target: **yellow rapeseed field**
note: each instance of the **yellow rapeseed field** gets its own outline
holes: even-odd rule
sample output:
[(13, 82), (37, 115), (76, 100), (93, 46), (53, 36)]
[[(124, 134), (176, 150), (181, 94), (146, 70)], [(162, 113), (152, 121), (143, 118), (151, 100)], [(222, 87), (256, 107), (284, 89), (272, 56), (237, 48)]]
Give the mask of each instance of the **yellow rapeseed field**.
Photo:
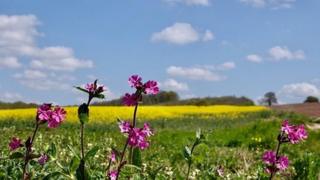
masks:
[[(230, 118), (239, 116), (245, 113), (256, 112), (266, 110), (266, 108), (261, 106), (236, 106), (218, 105), (216, 106), (140, 106), (138, 110), (138, 119), (145, 120), (158, 120), (165, 119), (163, 120), (172, 119), (181, 119), (187, 117), (207, 118), (211, 118), (219, 116), (226, 116)], [(132, 118), (134, 107), (111, 106), (101, 107), (94, 106), (90, 108), (90, 122), (115, 122), (118, 118), (121, 119), (128, 120)], [(11, 120), (9, 119), (21, 120), (25, 119), (26, 120), (34, 118), (36, 113), (36, 109), (12, 109), (10, 110), (0, 110), (0, 120)], [(77, 107), (66, 107), (67, 115), (67, 122), (78, 122), (77, 115)]]

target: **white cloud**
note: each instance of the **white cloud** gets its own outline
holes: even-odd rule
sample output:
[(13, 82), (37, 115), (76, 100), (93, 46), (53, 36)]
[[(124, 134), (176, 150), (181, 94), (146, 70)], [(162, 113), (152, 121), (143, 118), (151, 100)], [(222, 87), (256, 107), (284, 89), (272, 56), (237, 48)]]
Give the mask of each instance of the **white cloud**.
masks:
[(196, 42), (202, 39), (204, 41), (208, 41), (213, 39), (214, 37), (212, 32), (208, 30), (203, 34), (194, 29), (191, 24), (178, 22), (171, 26), (167, 27), (161, 31), (157, 32), (152, 35), (151, 40), (153, 42), (164, 42), (181, 45), (192, 43)]
[(294, 51), (292, 51), (286, 47), (274, 46), (276, 47), (272, 47), (269, 51), (269, 54), (273, 60), (279, 61), (282, 60), (301, 60), (305, 59), (305, 56), (304, 51), (300, 50)]
[(179, 82), (173, 79), (168, 79), (162, 83), (161, 84), (161, 89), (169, 90), (178, 91), (188, 91), (189, 89), (188, 85), (185, 83)]
[(286, 9), (291, 8), (296, 1), (297, 0), (240, 0), (240, 2), (247, 4), (253, 7), (258, 8), (268, 7), (272, 9)]
[(0, 57), (0, 68), (10, 68), (14, 69), (16, 68), (20, 68), (22, 65), (18, 60), (16, 57)]
[(223, 63), (224, 64), (219, 65), (217, 69), (220, 70), (230, 70), (236, 68), (236, 64), (233, 62), (227, 62)]
[(167, 68), (167, 73), (172, 76), (181, 77), (183, 77), (189, 79), (197, 80), (216, 81), (220, 81), (225, 79), (225, 77), (218, 74), (209, 70), (209, 69), (197, 67), (192, 67), (188, 68), (175, 66), (171, 66)]
[(256, 54), (251, 54), (247, 56), (246, 59), (251, 62), (257, 63), (261, 63), (262, 61), (262, 57)]
[(14, 75), (15, 78), (20, 79), (43, 79), (47, 77), (48, 76), (44, 73), (40, 71), (36, 70), (30, 70), (28, 69), (26, 70), (22, 73), (18, 73)]
[(313, 84), (312, 84), (305, 82), (301, 82), (303, 83), (298, 83), (288, 84), (283, 86), (279, 93), (282, 97), (283, 96), (291, 98), (304, 98), (308, 96), (320, 96), (320, 89), (316, 86)]
[(72, 77), (64, 74), (59, 74), (59, 76), (54, 73), (48, 73), (50, 74), (37, 70), (31, 69), (27, 69), (21, 73), (16, 73), (16, 74), (12, 76), (19, 81), (18, 82), (22, 85), (27, 87), (31, 89), (40, 90), (69, 90), (73, 87), (68, 83), (73, 80), (74, 80)]
[(208, 6), (210, 5), (210, 1), (208, 0), (165, 0), (166, 2), (171, 3), (184, 3), (184, 4), (192, 6), (192, 5), (203, 6)]
[(72, 49), (67, 47), (58, 46), (46, 47), (42, 48), (37, 46), (36, 42), (36, 38), (41, 36), (41, 33), (38, 32), (37, 27), (40, 24), (36, 16), (32, 15), (16, 15), (10, 16), (4, 15), (0, 15), (0, 57), (8, 57), (15, 58), (16, 60), (11, 59), (11, 63), (16, 61), (17, 63), (13, 66), (17, 66), (18, 60), (16, 59), (20, 58), (31, 60), (31, 67), (42, 69), (57, 70), (72, 71), (81, 68), (89, 68), (93, 67), (93, 62), (89, 60), (81, 60), (75, 57)]
[(264, 0), (239, 0), (244, 3), (245, 3), (254, 7), (261, 8), (261, 7), (265, 7), (266, 3), (266, 1)]
[(22, 96), (18, 93), (8, 92), (3, 92), (5, 93), (1, 93), (0, 97), (0, 101), (7, 102), (13, 102), (20, 101), (22, 100)]
[(214, 39), (214, 35), (210, 30), (206, 30), (203, 36), (202, 40), (205, 41), (209, 41)]
[(44, 48), (35, 55), (33, 60), (31, 62), (31, 67), (36, 68), (43, 69), (56, 70), (69, 71), (73, 71), (80, 68), (89, 68), (93, 67), (93, 62), (88, 60), (80, 60), (74, 57), (72, 49), (65, 47), (48, 47)]

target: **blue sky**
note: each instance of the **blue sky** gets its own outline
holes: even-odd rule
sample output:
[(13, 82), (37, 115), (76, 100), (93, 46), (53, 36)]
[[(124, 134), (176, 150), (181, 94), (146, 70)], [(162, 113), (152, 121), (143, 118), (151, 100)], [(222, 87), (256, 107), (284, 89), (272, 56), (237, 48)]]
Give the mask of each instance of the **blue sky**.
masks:
[(247, 96), (257, 101), (267, 90), (276, 92), (281, 103), (301, 102), (308, 95), (320, 96), (319, 56), (320, 24), (316, 22), (320, 17), (320, 1), (316, 0), (303, 1), (299, 0), (147, 0), (115, 1), (95, 0), (91, 1), (59, 0), (53, 1), (1, 0), (0, 13), (0, 100), (4, 101), (53, 102), (61, 104), (76, 104), (81, 102), (85, 96), (73, 90), (72, 85), (82, 85), (96, 78), (108, 87), (107, 97), (110, 99), (118, 97), (130, 90), (127, 83), (128, 77), (132, 74), (139, 74), (146, 80), (151, 79), (159, 81), (161, 89), (177, 91), (182, 98), (226, 95)]

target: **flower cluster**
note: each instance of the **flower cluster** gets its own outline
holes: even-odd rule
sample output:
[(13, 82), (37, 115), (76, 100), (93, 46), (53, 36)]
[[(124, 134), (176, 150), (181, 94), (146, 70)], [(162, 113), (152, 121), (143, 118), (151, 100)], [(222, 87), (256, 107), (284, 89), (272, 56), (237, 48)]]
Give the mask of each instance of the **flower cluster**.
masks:
[(292, 144), (296, 144), (301, 141), (307, 139), (308, 136), (306, 131), (304, 127), (304, 125), (290, 125), (288, 121), (289, 120), (285, 120), (282, 125), (281, 130), (287, 137), (287, 138)]
[(40, 165), (44, 165), (48, 160), (48, 156), (46, 154), (42, 154), (38, 160), (38, 162)]
[(149, 147), (149, 142), (147, 139), (147, 137), (149, 137), (153, 135), (153, 133), (148, 123), (144, 123), (144, 124), (143, 128), (138, 128), (132, 127), (130, 123), (125, 121), (121, 121), (120, 123), (119, 121), (119, 127), (121, 132), (128, 135), (128, 143), (130, 146), (139, 148), (142, 150), (143, 150)]
[(42, 122), (47, 122), (49, 128), (55, 128), (58, 126), (65, 120), (66, 116), (66, 111), (62, 108), (58, 106), (52, 107), (52, 105), (50, 104), (44, 104), (40, 106), (37, 111), (37, 120), (41, 121)]
[(290, 125), (288, 120), (286, 120), (282, 122), (281, 131), (278, 137), (278, 146), (276, 152), (272, 151), (267, 151), (263, 154), (262, 159), (263, 161), (266, 165), (266, 172), (271, 174), (271, 178), (275, 173), (279, 171), (283, 171), (288, 168), (289, 163), (289, 158), (285, 156), (281, 156), (277, 153), (279, 153), (281, 144), (289, 142), (293, 144), (296, 144), (301, 141), (307, 139), (308, 136), (306, 131), (304, 127), (304, 125)]
[(145, 94), (147, 94), (156, 95), (159, 91), (158, 83), (155, 81), (150, 80), (145, 83), (142, 82), (142, 78), (140, 76), (136, 75), (132, 75), (129, 79), (128, 82), (130, 87), (135, 88), (136, 88), (136, 92), (132, 94), (126, 93), (123, 98), (123, 104), (128, 106), (132, 106), (137, 105), (137, 104), (139, 100), (140, 102), (142, 93)]
[(287, 157), (285, 156), (279, 156), (277, 159), (276, 154), (274, 151), (266, 151), (263, 155), (262, 160), (263, 158), (264, 163), (267, 165), (266, 170), (267, 173), (270, 173), (280, 171), (278, 170), (282, 171), (286, 169), (287, 169), (288, 165), (289, 165), (289, 161)]
[(95, 94), (99, 94), (105, 91), (105, 87), (102, 85), (98, 85), (96, 81), (93, 83), (88, 83), (85, 85), (85, 89), (90, 93)]

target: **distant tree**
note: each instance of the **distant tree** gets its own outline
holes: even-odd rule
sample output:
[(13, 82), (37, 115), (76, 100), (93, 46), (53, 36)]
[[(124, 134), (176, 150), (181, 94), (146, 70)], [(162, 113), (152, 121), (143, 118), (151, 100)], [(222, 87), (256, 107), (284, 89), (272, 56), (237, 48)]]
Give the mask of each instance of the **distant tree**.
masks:
[(312, 96), (308, 96), (304, 102), (305, 103), (319, 103), (319, 99), (316, 97)]
[(261, 101), (262, 104), (267, 104), (269, 106), (273, 105), (271, 104), (276, 104), (277, 102), (276, 94), (273, 92), (268, 92), (266, 93), (265, 93), (264, 97)]

